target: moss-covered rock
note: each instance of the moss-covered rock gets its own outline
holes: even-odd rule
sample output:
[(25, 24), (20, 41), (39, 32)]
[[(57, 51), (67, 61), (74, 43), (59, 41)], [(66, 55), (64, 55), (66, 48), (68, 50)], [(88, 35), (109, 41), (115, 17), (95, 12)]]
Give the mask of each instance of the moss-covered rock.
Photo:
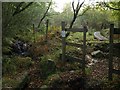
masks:
[(56, 66), (54, 61), (50, 59), (48, 60), (41, 61), (40, 66), (42, 76), (45, 77), (51, 74), (55, 73), (56, 69)]

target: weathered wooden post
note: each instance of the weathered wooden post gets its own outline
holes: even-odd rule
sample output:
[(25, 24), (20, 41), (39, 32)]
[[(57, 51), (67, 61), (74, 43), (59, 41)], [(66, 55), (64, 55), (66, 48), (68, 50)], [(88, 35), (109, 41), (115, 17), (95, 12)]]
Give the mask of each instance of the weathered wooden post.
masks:
[(83, 61), (82, 66), (83, 75), (85, 75), (85, 66), (86, 60), (85, 62), (86, 50), (86, 37), (87, 27), (85, 25), (84, 27), (83, 30), (84, 28), (83, 37), (83, 58), (82, 63)]
[(60, 23), (62, 24), (62, 29), (61, 33), (62, 39), (62, 61), (66, 60), (65, 59), (66, 46), (66, 42), (65, 41), (66, 37), (65, 26), (65, 22)]
[(112, 64), (113, 60), (113, 34), (114, 28), (114, 24), (110, 24), (110, 30), (109, 43), (109, 48), (110, 46), (109, 53), (109, 69), (108, 76), (109, 80), (112, 80), (112, 76), (113, 66), (113, 62)]
[(48, 39), (48, 26), (49, 20), (47, 18), (46, 25), (46, 43)]
[(34, 44), (35, 42), (35, 27), (33, 23), (33, 30), (34, 40)]

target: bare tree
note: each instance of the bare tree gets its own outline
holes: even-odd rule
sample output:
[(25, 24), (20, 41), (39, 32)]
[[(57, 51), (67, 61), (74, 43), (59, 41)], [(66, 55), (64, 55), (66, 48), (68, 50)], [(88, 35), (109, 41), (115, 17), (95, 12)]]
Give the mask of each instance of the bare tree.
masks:
[(72, 7), (74, 14), (73, 18), (70, 24), (69, 28), (73, 28), (72, 27), (78, 15), (80, 9), (84, 3), (86, 1), (84, 1), (80, 4), (79, 0), (75, 9), (75, 7), (74, 0), (72, 3)]
[[(7, 28), (8, 24), (10, 23), (14, 16), (20, 13), (25, 10), (33, 4), (33, 2), (29, 2), (27, 5), (23, 7), (23, 6), (24, 3), (25, 5), (25, 2), (20, 2), (16, 7), (16, 8), (12, 15), (8, 20), (4, 26), (3, 24), (3, 28)], [(24, 8), (21, 9), (21, 6), (22, 7)]]
[(49, 10), (52, 3), (52, 1), (51, 1), (48, 6), (48, 7), (43, 16), (40, 20), (39, 25), (38, 23), (38, 27), (39, 29), (40, 25), (44, 19), (47, 15), (48, 11)]
[[(81, 15), (78, 15), (79, 12), (85, 1), (85, 0), (81, 3), (80, 2), (79, 0), (78, 1), (76, 8), (73, 0), (72, 5), (73, 12), (74, 14), (71, 22), (69, 28), (72, 28), (74, 23), (76, 20), (78, 16), (82, 16), (87, 10), (87, 9), (84, 11), (83, 12)], [(70, 33), (68, 32), (66, 35), (66, 37), (68, 37)]]

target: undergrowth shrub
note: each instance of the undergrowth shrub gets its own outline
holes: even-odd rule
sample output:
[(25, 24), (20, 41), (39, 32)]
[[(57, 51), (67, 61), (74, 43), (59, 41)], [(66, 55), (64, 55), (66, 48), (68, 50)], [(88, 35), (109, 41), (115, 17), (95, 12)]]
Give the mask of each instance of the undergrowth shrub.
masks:
[(6, 74), (12, 74), (16, 72), (17, 68), (13, 61), (13, 58), (9, 58), (7, 57), (3, 59), (2, 64), (2, 71), (3, 75)]
[(30, 47), (29, 52), (30, 52), (30, 56), (34, 57), (32, 58), (36, 57), (36, 58), (48, 53), (48, 46), (46, 45), (40, 45), (38, 46), (34, 44)]
[(19, 82), (11, 78), (7, 77), (3, 77), (2, 82), (2, 87), (5, 88), (13, 88), (18, 87), (16, 86), (20, 83)]
[(32, 59), (29, 57), (25, 57), (15, 56), (13, 57), (3, 57), (2, 63), (3, 65), (2, 71), (3, 75), (6, 74), (15, 74), (18, 72), (16, 71), (22, 70), (20, 71), (28, 69), (32, 64)]
[(25, 69), (29, 68), (32, 64), (32, 59), (29, 57), (16, 57), (14, 58), (16, 62), (17, 63), (15, 63), (18, 68), (21, 69), (21, 68)]

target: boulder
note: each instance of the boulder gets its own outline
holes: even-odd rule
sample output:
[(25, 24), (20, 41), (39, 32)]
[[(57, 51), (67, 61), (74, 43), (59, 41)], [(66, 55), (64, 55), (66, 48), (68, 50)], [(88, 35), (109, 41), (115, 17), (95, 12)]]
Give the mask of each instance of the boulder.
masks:
[(40, 67), (42, 71), (42, 75), (46, 77), (47, 76), (50, 74), (54, 73), (56, 70), (56, 66), (54, 61), (50, 59), (49, 59), (45, 61), (42, 61)]
[(39, 88), (43, 89), (47, 89), (49, 87), (47, 85), (43, 85)]

